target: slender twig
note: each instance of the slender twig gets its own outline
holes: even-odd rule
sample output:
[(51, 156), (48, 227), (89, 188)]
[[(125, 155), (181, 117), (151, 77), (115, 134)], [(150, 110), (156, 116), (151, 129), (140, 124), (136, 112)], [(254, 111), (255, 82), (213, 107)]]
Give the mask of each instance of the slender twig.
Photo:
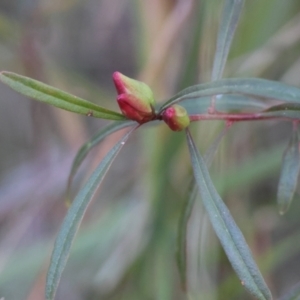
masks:
[(267, 120), (273, 119), (280, 120), (289, 120), (294, 119), (294, 118), (286, 116), (281, 116), (267, 115), (264, 113), (244, 113), (234, 114), (226, 113), (214, 112), (216, 113), (212, 113), (200, 114), (190, 115), (190, 120), (191, 122), (195, 121), (208, 120), (226, 120), (231, 122), (244, 121), (248, 121)]

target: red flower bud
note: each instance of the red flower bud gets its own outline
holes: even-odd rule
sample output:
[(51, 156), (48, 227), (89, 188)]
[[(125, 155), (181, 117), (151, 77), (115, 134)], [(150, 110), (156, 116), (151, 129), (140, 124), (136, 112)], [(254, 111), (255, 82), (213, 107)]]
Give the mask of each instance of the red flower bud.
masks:
[(140, 100), (133, 95), (129, 94), (120, 94), (117, 98), (118, 104), (123, 114), (128, 118), (132, 120), (134, 120), (141, 124), (149, 121), (153, 118), (153, 114), (152, 109), (149, 111), (144, 110), (144, 109), (143, 105), (140, 105)]
[(117, 101), (122, 112), (128, 119), (134, 120), (141, 124), (147, 122), (151, 120), (155, 117), (154, 107), (155, 103), (153, 95), (151, 89), (144, 83), (130, 78), (118, 72), (114, 72), (113, 77), (114, 83), (118, 93)]
[(185, 108), (179, 105), (176, 104), (169, 107), (163, 112), (162, 117), (165, 122), (169, 127), (171, 130), (176, 131), (180, 131), (184, 129), (189, 126), (190, 122), (190, 121), (189, 117)]

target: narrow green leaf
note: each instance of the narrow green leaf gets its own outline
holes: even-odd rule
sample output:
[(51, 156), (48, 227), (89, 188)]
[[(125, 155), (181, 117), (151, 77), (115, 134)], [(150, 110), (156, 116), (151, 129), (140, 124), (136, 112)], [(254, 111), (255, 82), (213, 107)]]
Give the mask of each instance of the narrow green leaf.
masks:
[(285, 103), (281, 104), (272, 106), (269, 108), (265, 110), (265, 112), (269, 112), (286, 111), (286, 110), (293, 111), (300, 111), (300, 103)]
[[(186, 285), (187, 277), (186, 279), (187, 269), (187, 256), (186, 252), (187, 246), (187, 234), (188, 224), (192, 211), (198, 192), (197, 184), (194, 179), (191, 184), (192, 188), (191, 187), (191, 192), (185, 203), (181, 213), (178, 225), (177, 244), (176, 259), (177, 257), (177, 264), (180, 276), (181, 283), (183, 290), (186, 290)], [(224, 128), (216, 138), (204, 155), (204, 161), (208, 169), (211, 166), (213, 159), (222, 140), (225, 135), (228, 131), (229, 128), (226, 124)]]
[(123, 122), (119, 122), (111, 124), (102, 129), (91, 138), (91, 140), (84, 144), (79, 150), (73, 162), (71, 170), (69, 176), (68, 180), (67, 195), (67, 199), (69, 203), (69, 194), (71, 185), (74, 177), (81, 164), (85, 158), (91, 150), (93, 148), (97, 145), (105, 138), (109, 135), (119, 130), (136, 124), (136, 122), (132, 121), (121, 121)]
[(233, 268), (241, 280), (242, 285), (255, 297), (260, 300), (265, 300), (272, 299), (271, 294), (259, 270), (252, 257), (251, 252), (240, 230), (233, 219), (228, 209), (218, 194), (212, 182), (208, 171), (204, 161), (197, 150), (193, 140), (188, 130), (187, 131), (187, 138), (195, 179), (197, 183), (202, 200), (210, 219), (216, 233)]
[(282, 103), (284, 104), (276, 105), (275, 105), (262, 112), (262, 114), (268, 116), (281, 117), (285, 118), (284, 117), (292, 119), (296, 119), (296, 120), (300, 119), (300, 103)]
[(214, 61), (212, 73), (211, 80), (214, 81), (221, 78), (224, 70), (225, 65), (233, 38), (237, 25), (243, 6), (245, 0), (225, 0), (223, 11), (219, 28), (218, 33), (217, 43)]
[(127, 119), (122, 114), (103, 108), (93, 103), (75, 96), (67, 93), (55, 88), (33, 79), (10, 72), (5, 71), (0, 73), (0, 78), (1, 82), (7, 85), (14, 90), (26, 96), (34, 99), (54, 106), (65, 110), (94, 117), (99, 118), (114, 120), (122, 120)]
[(279, 300), (300, 300), (300, 283), (297, 284), (290, 290), (289, 291), (286, 295), (282, 296)]
[(300, 118), (300, 103), (285, 103), (281, 104), (272, 106), (265, 110), (260, 113), (260, 115), (265, 117), (272, 118), (276, 117), (279, 118), (284, 118), (288, 119), (299, 120)]
[(277, 201), (280, 214), (284, 214), (288, 209), (294, 196), (297, 186), (300, 169), (300, 163), (299, 142), (299, 138), (297, 129), (294, 129), (287, 148), (283, 156), (282, 166), (280, 176), (278, 187), (277, 196)]
[(287, 102), (293, 102), (300, 103), (300, 89), (280, 82), (267, 80), (258, 78), (230, 78), (228, 79), (223, 79), (216, 81), (192, 86), (181, 91), (169, 100), (161, 107), (160, 112), (162, 111), (171, 105), (185, 100), (198, 99), (201, 97), (223, 94), (242, 94), (257, 97), (261, 97), (276, 100)]
[(93, 173), (83, 188), (79, 192), (71, 206), (64, 220), (59, 233), (56, 239), (47, 276), (46, 285), (46, 300), (53, 300), (58, 286), (61, 275), (65, 267), (69, 254), (71, 246), (84, 214), (87, 207), (97, 188), (102, 181), (106, 173), (119, 152), (135, 128), (127, 133), (107, 154)]

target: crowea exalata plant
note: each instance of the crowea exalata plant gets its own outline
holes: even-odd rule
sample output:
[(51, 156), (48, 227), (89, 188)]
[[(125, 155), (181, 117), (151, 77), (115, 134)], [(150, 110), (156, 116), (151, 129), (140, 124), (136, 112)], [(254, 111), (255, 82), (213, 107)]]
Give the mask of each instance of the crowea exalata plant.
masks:
[[(2, 82), (23, 95), (69, 111), (85, 115), (115, 121), (102, 130), (80, 149), (74, 161), (69, 179), (68, 189), (70, 188), (74, 175), (88, 152), (110, 134), (124, 128), (130, 128), (107, 154), (79, 192), (71, 204), (56, 240), (48, 272), (46, 287), (46, 298), (50, 300), (55, 298), (56, 291), (78, 228), (89, 203), (117, 155), (136, 129), (141, 129), (146, 123), (163, 121), (173, 131), (185, 131), (194, 177), (193, 190), (182, 213), (178, 234), (178, 245), (177, 260), (183, 289), (187, 288), (186, 272), (187, 268), (186, 245), (187, 225), (195, 199), (195, 194), (199, 192), (208, 216), (226, 254), (241, 283), (255, 299), (270, 300), (272, 296), (254, 260), (245, 239), (215, 187), (208, 171), (211, 159), (208, 154), (202, 157), (197, 148), (189, 127), (191, 123), (207, 120), (224, 120), (224, 130), (213, 145), (216, 148), (229, 128), (238, 122), (264, 120), (286, 120), (292, 124), (291, 138), (283, 158), (282, 170), (278, 188), (278, 201), (281, 214), (285, 213), (290, 205), (295, 192), (300, 168), (299, 153), (298, 123), (300, 119), (300, 89), (278, 82), (257, 78), (222, 78), (225, 65), (236, 27), (244, 4), (243, 0), (225, 0), (218, 35), (215, 57), (212, 71), (211, 82), (191, 86), (179, 92), (160, 106), (156, 105), (154, 96), (149, 86), (144, 83), (128, 77), (118, 72), (113, 73), (113, 79), (117, 92), (116, 100), (121, 112), (115, 112), (32, 79), (14, 73), (3, 71), (0, 76)], [(247, 111), (242, 110), (247, 102)], [(225, 103), (227, 109), (223, 108)]]

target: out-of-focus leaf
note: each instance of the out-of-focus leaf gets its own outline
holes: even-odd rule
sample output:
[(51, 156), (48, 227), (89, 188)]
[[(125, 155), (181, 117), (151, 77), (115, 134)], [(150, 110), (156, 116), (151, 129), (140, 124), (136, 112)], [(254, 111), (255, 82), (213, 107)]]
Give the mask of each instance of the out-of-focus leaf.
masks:
[[(177, 259), (177, 263), (180, 275), (181, 283), (184, 290), (186, 289), (187, 255), (186, 256), (187, 240), (187, 236), (188, 222), (190, 218), (192, 211), (198, 192), (197, 183), (193, 180), (192, 185), (191, 192), (185, 203), (179, 220), (177, 240), (177, 251), (176, 255)], [(219, 146), (223, 138), (227, 132), (229, 128), (226, 124), (224, 128), (216, 138), (207, 151), (204, 156), (204, 160), (208, 170), (211, 165), (214, 157)]]
[(93, 103), (70, 94), (55, 88), (33, 79), (10, 72), (4, 72), (6, 71), (0, 73), (0, 78), (1, 82), (7, 85), (14, 90), (26, 96), (34, 99), (54, 106), (65, 110), (94, 117), (99, 118), (114, 120), (123, 120), (127, 118), (121, 114), (101, 107)]
[(272, 299), (271, 294), (259, 270), (252, 257), (251, 252), (240, 230), (233, 219), (228, 209), (218, 194), (212, 182), (208, 171), (204, 161), (200, 155), (188, 130), (187, 131), (187, 138), (195, 179), (197, 183), (202, 200), (210, 219), (214, 229), (222, 245), (233, 268), (241, 280), (242, 285), (255, 297), (262, 300)]
[(181, 68), (179, 76), (180, 76), (179, 83), (179, 90), (189, 86), (194, 83), (197, 78), (198, 70), (198, 66), (197, 62), (199, 57), (199, 49), (201, 42), (203, 32), (203, 28), (206, 20), (205, 15), (207, 11), (206, 8), (207, 3), (204, 1), (195, 1), (194, 4), (194, 12), (196, 16), (195, 24), (190, 32), (190, 37), (191, 43), (190, 47), (185, 50), (189, 52), (187, 52), (186, 59), (184, 59), (183, 64)]
[(269, 149), (266, 149), (258, 153), (253, 157), (249, 158), (244, 162), (232, 168), (229, 168), (226, 172), (226, 176), (223, 174), (216, 174), (215, 185), (218, 189), (219, 193), (223, 195), (229, 192), (233, 189), (236, 191), (241, 191), (246, 188), (258, 184), (263, 180), (270, 177), (273, 173), (278, 173), (280, 169), (280, 159), (284, 150), (284, 145), (281, 143), (274, 146)]
[(187, 256), (186, 252), (187, 246), (187, 233), (188, 221), (189, 221), (198, 191), (196, 186), (194, 182), (192, 184), (192, 190), (189, 196), (185, 202), (180, 217), (178, 225), (177, 242), (177, 249), (176, 254), (177, 264), (180, 276), (181, 284), (183, 290), (186, 290), (186, 285), (187, 277), (186, 279), (187, 267)]
[(192, 86), (183, 90), (174, 96), (164, 104), (160, 109), (161, 111), (174, 104), (186, 100), (198, 99), (201, 97), (223, 94), (237, 94), (250, 95), (256, 97), (260, 97), (282, 101), (287, 102), (293, 102), (300, 103), (300, 89), (280, 82), (267, 80), (258, 78), (230, 78), (228, 79), (223, 79), (209, 83), (206, 83)]
[(223, 138), (226, 134), (231, 126), (226, 124), (225, 125), (223, 129), (218, 135), (207, 150), (204, 156), (204, 160), (207, 167), (209, 169), (213, 161), (214, 156), (215, 156), (219, 146)]
[(299, 283), (295, 285), (286, 295), (282, 296), (279, 300), (300, 300), (300, 283)]
[[(70, 186), (71, 188), (72, 181), (78, 169), (85, 158), (91, 150), (91, 149), (97, 145), (105, 138), (109, 135), (119, 130), (136, 124), (136, 122), (132, 121), (121, 121), (123, 122), (119, 122), (111, 124), (102, 129), (91, 138), (91, 140), (86, 143), (80, 148), (75, 157), (72, 166), (69, 176), (68, 181), (67, 193), (67, 197), (69, 196)], [(69, 199), (67, 199), (68, 201), (69, 203)]]
[[(268, 105), (263, 101), (249, 97), (241, 95), (221, 95), (216, 97), (215, 102), (215, 106), (217, 111), (228, 112), (253, 111), (259, 111), (267, 109)], [(187, 100), (183, 100), (180, 104), (186, 109), (189, 114), (197, 114), (206, 113), (211, 103), (211, 97), (201, 97), (195, 99)]]
[(106, 173), (119, 152), (135, 128), (127, 133), (107, 154), (93, 173), (83, 188), (79, 192), (71, 206), (64, 220), (59, 233), (56, 239), (47, 276), (46, 285), (46, 300), (53, 300), (58, 286), (61, 275), (65, 267), (70, 251), (71, 246), (84, 214), (87, 207), (97, 188), (102, 181)]
[[(194, 180), (191, 185), (192, 186), (190, 194), (185, 203), (181, 213), (178, 226), (177, 245), (177, 251), (176, 253), (177, 263), (180, 275), (181, 283), (184, 290), (186, 289), (187, 255), (186, 256), (187, 240), (187, 233), (188, 221), (189, 221), (198, 191), (197, 186)], [(217, 147), (222, 139), (224, 130), (223, 130), (221, 135), (219, 135), (207, 152), (204, 159), (209, 169), (211, 163)]]
[(297, 129), (294, 129), (287, 148), (284, 153), (283, 158), (281, 172), (278, 186), (277, 197), (277, 201), (280, 214), (284, 214), (287, 211), (294, 196), (298, 181), (299, 174), (300, 170), (300, 161), (299, 142), (299, 138)]
[(218, 33), (217, 43), (212, 73), (211, 80), (214, 81), (221, 78), (224, 70), (225, 65), (233, 38), (237, 25), (243, 6), (245, 0), (225, 0), (223, 11), (219, 28)]

